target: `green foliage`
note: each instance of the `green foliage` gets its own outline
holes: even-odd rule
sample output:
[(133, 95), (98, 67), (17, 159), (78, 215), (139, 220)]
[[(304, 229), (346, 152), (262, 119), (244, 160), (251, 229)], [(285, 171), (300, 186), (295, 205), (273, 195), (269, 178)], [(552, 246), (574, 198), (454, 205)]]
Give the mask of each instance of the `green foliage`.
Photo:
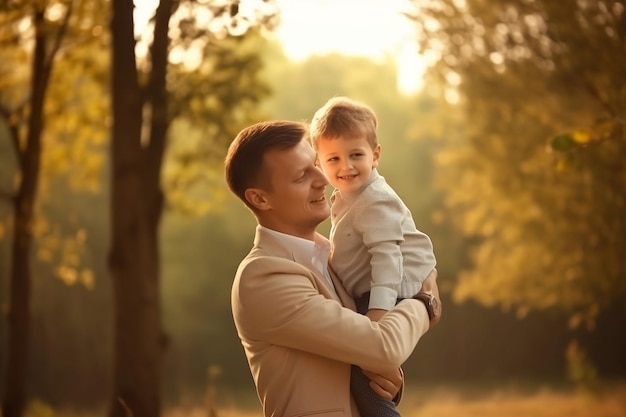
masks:
[(567, 373), (569, 380), (585, 391), (594, 392), (598, 390), (598, 373), (596, 369), (590, 361), (587, 354), (585, 353), (577, 342), (571, 341), (566, 350), (567, 369)]
[[(266, 45), (264, 53), (268, 55), (267, 63), (264, 72), (265, 77), (274, 88), (274, 94), (263, 104), (263, 108), (272, 118), (309, 121), (317, 108), (321, 107), (331, 96), (346, 95), (358, 100), (377, 104), (378, 109), (385, 110), (390, 103), (391, 108), (401, 108), (403, 100), (398, 92), (395, 65), (391, 60), (379, 64), (364, 57), (352, 57), (335, 54), (313, 56), (302, 62), (289, 62), (276, 45)], [(360, 68), (356, 72), (353, 68)], [(396, 98), (399, 102), (393, 103)]]
[(230, 285), (238, 263), (250, 248), (255, 220), (236, 202), (229, 200), (227, 205), (204, 216), (187, 217), (176, 213), (165, 215), (161, 231), (161, 244), (163, 255), (162, 290), (165, 329), (171, 342), (165, 357), (166, 389), (169, 398), (179, 392), (202, 394), (207, 382), (207, 371), (212, 365), (223, 370), (220, 381), (229, 386), (236, 386), (248, 381), (249, 374), (243, 353), (233, 325), (230, 307)]
[(447, 206), (457, 214), (459, 228), (477, 242), (472, 253), (472, 263), (461, 275), (455, 294), (457, 300), (475, 299), (486, 305), (499, 305), (505, 309), (514, 308), (522, 316), (533, 310), (557, 307), (572, 314), (571, 325), (592, 324), (595, 316), (608, 304), (626, 298), (626, 270), (622, 257), (626, 244), (625, 195), (626, 187), (624, 121), (626, 57), (623, 52), (626, 9), (624, 1), (567, 2), (490, 0), (461, 2), (417, 3), (413, 18), (420, 29), (420, 45), (435, 63), (430, 73), (460, 93), (459, 107), (465, 112), (466, 132), (440, 155), (441, 186), (448, 190)]
[[(52, 70), (49, 88), (45, 104), (45, 128), (42, 134), (42, 154), (41, 189), (45, 200), (47, 188), (47, 179), (57, 174), (71, 172), (72, 185), (80, 189), (94, 189), (98, 186), (103, 160), (102, 149), (106, 138), (108, 102), (105, 93), (108, 81), (105, 75), (108, 56), (103, 46), (107, 42), (102, 28), (106, 23), (108, 12), (103, 12), (101, 3), (90, 1), (84, 2), (61, 1), (40, 5), (46, 12), (50, 46), (56, 42), (61, 18), (70, 9), (69, 25), (60, 40), (60, 52), (54, 56), (47, 57)], [(0, 56), (0, 105), (3, 121), (9, 129), (14, 141), (13, 154), (24, 152), (29, 111), (28, 102), (31, 92), (31, 74), (33, 22), (31, 15), (34, 9), (32, 2), (13, 2), (10, 7), (0, 13), (0, 41), (2, 45)]]
[(242, 127), (265, 118), (259, 108), (262, 100), (269, 95), (269, 87), (260, 77), (262, 62), (257, 50), (265, 42), (256, 29), (251, 31), (244, 36), (228, 38), (207, 42), (201, 52), (203, 58), (197, 68), (190, 70), (183, 63), (172, 65), (168, 88), (171, 94), (171, 116), (173, 120), (163, 167), (162, 183), (169, 208), (188, 215), (198, 215), (214, 209), (222, 202), (224, 192), (219, 188), (223, 176), (222, 163), (228, 145)]
[(588, 146), (596, 146), (599, 142), (607, 140), (620, 140), (624, 135), (624, 122), (616, 119), (599, 120), (590, 128), (573, 130), (556, 136), (550, 139), (549, 144), (549, 150), (555, 151), (556, 168), (562, 171), (572, 167), (580, 160), (579, 152), (586, 152), (584, 148)]
[[(169, 85), (171, 117), (175, 122), (169, 134), (169, 143), (163, 169), (162, 182), (169, 207), (188, 214), (199, 214), (215, 208), (225, 194), (218, 188), (222, 177), (221, 164), (227, 145), (240, 128), (263, 117), (257, 110), (260, 100), (268, 94), (268, 87), (257, 77), (262, 65), (256, 50), (263, 41), (256, 28), (244, 36), (215, 38), (194, 44), (203, 59), (197, 68), (189, 68), (184, 62), (170, 63)], [(49, 181), (62, 176), (78, 191), (98, 192), (102, 185), (105, 159), (109, 138), (109, 55), (108, 8), (97, 2), (77, 2), (74, 7), (62, 52), (55, 60), (45, 110), (46, 123), (43, 138), (41, 182), (38, 203), (39, 209), (51, 198)], [(25, 12), (31, 6), (24, 2), (0, 13), (0, 87), (0, 104), (6, 117), (4, 126), (9, 127), (14, 120), (19, 136), (16, 143), (23, 143), (26, 123), (23, 117), (25, 98), (29, 93), (29, 62), (33, 53), (26, 45), (30, 29)], [(68, 236), (56, 236), (54, 225), (43, 217), (36, 220), (40, 249), (38, 253), (47, 259), (62, 257), (59, 241), (72, 241), (79, 229)], [(19, 169), (8, 159), (16, 153), (8, 130), (6, 139), (7, 153), (3, 153), (2, 182), (2, 196), (12, 195)], [(59, 270), (66, 277), (73, 276), (64, 264)], [(6, 235), (7, 225), (2, 224), (0, 238)], [(176, 45), (186, 42), (182, 37), (172, 41)], [(59, 2), (59, 8), (67, 7), (71, 2)]]
[[(32, 231), (37, 240), (37, 254), (41, 260), (54, 261), (57, 266), (55, 275), (67, 283), (81, 283), (89, 287), (93, 285), (93, 272), (80, 266), (80, 255), (87, 237), (79, 224), (74, 231), (63, 231), (44, 216), (42, 207), (54, 197), (50, 192), (52, 180), (63, 174), (75, 190), (97, 191), (100, 183), (106, 140), (108, 102), (106, 98), (107, 79), (105, 74), (108, 55), (103, 48), (102, 26), (107, 15), (96, 2), (81, 2), (61, 1), (36, 6), (28, 2), (15, 2), (0, 14), (0, 25), (2, 36), (0, 75), (0, 112), (4, 129), (3, 142), (10, 146), (4, 154), (5, 162), (1, 173), (3, 180), (2, 194), (8, 203), (14, 198), (23, 175), (23, 161), (27, 153), (35, 151), (27, 148), (27, 135), (29, 131), (30, 96), (34, 90), (31, 77), (33, 55), (32, 40), (34, 25), (32, 14), (39, 7), (46, 12), (46, 31), (48, 51), (53, 51), (52, 45), (58, 43), (59, 53), (46, 56), (46, 66), (52, 69), (44, 107), (45, 128), (42, 132), (41, 167), (35, 217), (32, 222)], [(62, 17), (69, 13), (68, 27), (62, 27)], [(13, 227), (9, 221), (1, 227), (8, 231)], [(0, 239), (10, 234), (0, 232)]]

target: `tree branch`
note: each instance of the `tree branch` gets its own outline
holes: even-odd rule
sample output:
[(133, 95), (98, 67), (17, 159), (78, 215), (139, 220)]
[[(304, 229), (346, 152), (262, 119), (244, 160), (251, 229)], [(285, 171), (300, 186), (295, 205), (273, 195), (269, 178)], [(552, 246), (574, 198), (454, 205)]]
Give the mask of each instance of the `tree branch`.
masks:
[(5, 121), (9, 131), (11, 143), (12, 143), (16, 159), (20, 165), (20, 168), (22, 168), (21, 164), (22, 158), (22, 150), (20, 149), (19, 138), (19, 133), (18, 126), (12, 122), (13, 116), (18, 111), (11, 111), (4, 106), (0, 106), (0, 115)]
[(69, 25), (70, 18), (73, 12), (74, 0), (71, 0), (67, 7), (67, 11), (64, 17), (53, 41), (52, 47), (44, 65), (48, 73), (52, 67), (52, 63), (61, 46), (64, 37), (67, 32)]

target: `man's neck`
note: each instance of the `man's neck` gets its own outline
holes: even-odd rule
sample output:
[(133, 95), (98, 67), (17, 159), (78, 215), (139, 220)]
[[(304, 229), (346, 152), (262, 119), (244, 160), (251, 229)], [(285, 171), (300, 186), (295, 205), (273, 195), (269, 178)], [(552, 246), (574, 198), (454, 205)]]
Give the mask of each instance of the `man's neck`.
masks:
[(299, 230), (295, 228), (291, 229), (288, 229), (284, 227), (272, 224), (269, 224), (266, 222), (259, 221), (259, 225), (276, 232), (308, 240), (315, 241), (315, 236), (316, 232), (315, 229), (309, 231), (305, 231)]

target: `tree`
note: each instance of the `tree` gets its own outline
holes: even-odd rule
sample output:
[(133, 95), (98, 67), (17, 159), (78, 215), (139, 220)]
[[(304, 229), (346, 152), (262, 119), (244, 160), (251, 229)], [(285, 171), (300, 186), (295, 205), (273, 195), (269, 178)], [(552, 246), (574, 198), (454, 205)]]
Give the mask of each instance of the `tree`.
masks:
[[(16, 417), (21, 415), (25, 405), (25, 380), (29, 346), (31, 273), (29, 264), (33, 235), (34, 207), (39, 184), (39, 177), (41, 165), (42, 135), (44, 128), (44, 108), (50, 79), (55, 59), (67, 30), (72, 12), (73, 2), (58, 4), (64, 11), (59, 18), (51, 18), (48, 13), (50, 5), (42, 2), (16, 2), (3, 3), (1, 11), (2, 42), (8, 46), (19, 45), (24, 37), (32, 37), (34, 42), (29, 71), (30, 76), (26, 92), (4, 88), (0, 104), (0, 115), (9, 132), (18, 165), (19, 180), (15, 190), (5, 197), (11, 200), (13, 208), (13, 226), (10, 283), (8, 367), (2, 405), (2, 415), (6, 417)], [(21, 32), (15, 29), (21, 21), (28, 28)], [(17, 57), (13, 56), (10, 62), (16, 63)]]
[[(203, 98), (198, 84), (186, 84), (181, 77), (177, 79), (183, 85), (177, 85), (168, 78), (169, 49), (183, 48), (201, 39), (204, 45), (216, 41), (216, 35), (226, 36), (225, 29), (237, 34), (246, 32), (248, 25), (272, 24), (275, 10), (263, 2), (264, 9), (248, 14), (239, 11), (239, 2), (205, 2), (161, 0), (155, 12), (151, 43), (146, 62), (136, 56), (132, 2), (125, 0), (113, 0), (111, 27), (112, 37), (112, 109), (113, 119), (111, 131), (111, 244), (109, 256), (109, 267), (114, 286), (115, 310), (115, 340), (114, 389), (110, 412), (111, 416), (125, 416), (129, 413), (140, 416), (158, 416), (160, 411), (160, 369), (162, 353), (167, 346), (167, 337), (162, 328), (160, 304), (158, 228), (164, 204), (161, 182), (161, 169), (166, 145), (167, 133), (177, 106), (169, 106), (171, 96), (184, 90), (191, 105), (196, 104), (215, 120), (224, 120), (216, 111), (234, 115), (226, 121), (242, 121), (235, 116), (243, 104), (258, 101), (262, 93), (252, 75), (257, 70), (249, 67), (256, 62), (248, 56), (243, 58), (234, 54), (221, 55), (220, 65), (230, 67), (230, 77), (218, 78), (220, 72), (206, 67), (203, 82), (213, 77), (213, 94)], [(182, 13), (176, 28), (181, 35), (181, 44), (170, 46), (170, 21), (177, 10)], [(193, 19), (199, 9), (209, 13), (214, 30), (205, 29)], [(211, 127), (219, 132), (216, 139), (224, 136), (220, 125)], [(194, 122), (193, 114), (187, 118)], [(213, 50), (202, 47), (202, 51)], [(232, 80), (238, 84), (229, 85)]]
[(455, 291), (458, 300), (473, 298), (485, 304), (513, 308), (523, 315), (534, 309), (560, 308), (571, 314), (571, 324), (592, 323), (598, 312), (626, 296), (626, 272), (621, 252), (626, 245), (626, 222), (624, 218), (626, 175), (622, 161), (626, 148), (625, 132), (626, 60), (623, 49), (626, 39), (626, 5), (624, 1), (565, 2), (492, 0), (487, 2), (467, 1), (447, 1), (427, 3), (409, 15), (418, 23), (421, 47), (434, 61), (432, 73), (447, 84), (450, 98), (457, 95), (466, 115), (467, 134), (445, 153), (447, 175), (441, 185), (451, 191), (447, 202), (450, 208), (461, 212), (459, 226), (478, 242), (472, 254), (473, 264), (461, 276)]

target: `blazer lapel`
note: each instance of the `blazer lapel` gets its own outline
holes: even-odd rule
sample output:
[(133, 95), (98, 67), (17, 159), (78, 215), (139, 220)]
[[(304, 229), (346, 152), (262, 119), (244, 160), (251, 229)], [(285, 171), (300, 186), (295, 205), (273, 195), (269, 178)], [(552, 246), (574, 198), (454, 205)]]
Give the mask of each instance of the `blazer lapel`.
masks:
[[(325, 277), (319, 275), (316, 271), (306, 268), (317, 282), (317, 285), (321, 290), (322, 295), (340, 302), (344, 306), (356, 311), (356, 308), (352, 299), (347, 293), (332, 269), (328, 265), (328, 269), (334, 289)], [(272, 235), (257, 227), (254, 242), (254, 246), (263, 252), (267, 251), (273, 255), (294, 261), (292, 254), (287, 248)]]
[(335, 272), (329, 264), (328, 270), (334, 285), (336, 293), (339, 299), (343, 306), (352, 310), (356, 312), (356, 306), (354, 300), (347, 292), (340, 281)]

